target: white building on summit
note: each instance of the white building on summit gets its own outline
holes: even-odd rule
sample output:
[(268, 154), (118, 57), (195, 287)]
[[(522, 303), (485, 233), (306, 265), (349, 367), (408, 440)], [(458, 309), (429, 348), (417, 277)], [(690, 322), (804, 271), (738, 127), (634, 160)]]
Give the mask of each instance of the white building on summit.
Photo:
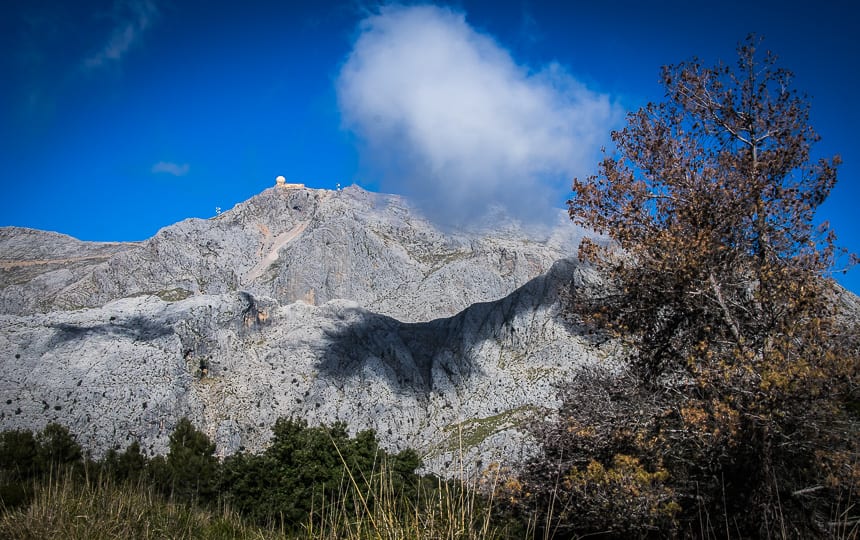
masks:
[(304, 184), (300, 183), (286, 183), (285, 176), (279, 175), (276, 179), (276, 187), (284, 188), (288, 189), (305, 188)]

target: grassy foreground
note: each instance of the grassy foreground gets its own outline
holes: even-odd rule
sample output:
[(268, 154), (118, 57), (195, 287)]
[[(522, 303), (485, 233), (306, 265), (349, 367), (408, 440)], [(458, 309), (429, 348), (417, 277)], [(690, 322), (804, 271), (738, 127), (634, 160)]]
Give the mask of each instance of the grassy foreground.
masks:
[[(275, 526), (261, 527), (223, 504), (215, 511), (193, 503), (172, 501), (148, 486), (128, 483), (120, 484), (107, 480), (82, 481), (79, 475), (65, 474), (34, 483), (34, 497), (29, 505), (0, 513), (0, 538), (17, 539), (41, 539), (56, 538), (89, 540), (112, 539), (260, 539), (289, 538), (314, 540), (331, 539), (473, 539), (522, 538), (525, 531), (496, 526), (490, 510), (473, 492), (448, 489), (444, 483), (411, 503), (395, 499), (384, 473), (367, 480), (364, 489), (356, 489), (356, 479), (346, 478), (343, 489), (314, 504), (314, 514), (299, 530), (286, 531)], [(374, 499), (373, 505), (366, 500), (369, 492)]]
[(44, 538), (89, 539), (97, 540), (123, 538), (136, 539), (271, 538), (278, 537), (272, 532), (248, 525), (236, 514), (226, 509), (218, 513), (201, 509), (195, 505), (171, 502), (150, 488), (130, 485), (117, 485), (108, 481), (100, 481), (92, 485), (74, 480), (65, 474), (61, 479), (54, 478), (35, 484), (33, 500), (28, 506), (4, 512), (0, 518), (0, 537), (12, 539), (40, 539)]

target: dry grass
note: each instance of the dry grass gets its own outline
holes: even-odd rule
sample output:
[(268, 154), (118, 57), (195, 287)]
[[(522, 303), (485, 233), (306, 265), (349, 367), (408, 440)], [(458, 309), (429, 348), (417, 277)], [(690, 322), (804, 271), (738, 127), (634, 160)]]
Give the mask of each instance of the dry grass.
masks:
[(149, 487), (141, 485), (120, 485), (104, 480), (89, 483), (64, 474), (36, 484), (33, 502), (25, 507), (0, 513), (0, 537), (12, 540), (61, 538), (73, 540), (142, 539), (265, 539), (284, 538), (310, 540), (420, 539), (485, 540), (513, 537), (503, 527), (495, 525), (491, 510), (492, 499), (485, 499), (474, 489), (457, 487), (440, 481), (420, 488), (417, 497), (405, 499), (393, 485), (393, 475), (382, 469), (367, 478), (348, 477), (339, 493), (327, 494), (314, 504), (314, 513), (295, 533), (262, 527), (250, 523), (228, 508), (213, 511), (187, 504), (169, 501)]
[(392, 474), (384, 467), (367, 477), (356, 478), (347, 468), (348, 477), (341, 492), (326, 498), (310, 520), (303, 537), (309, 540), (333, 540), (338, 539), (361, 540), (380, 539), (487, 540), (513, 537), (507, 527), (495, 522), (493, 509), (496, 481), (489, 482), (489, 493), (480, 491), (464, 478), (454, 484), (437, 480), (434, 484), (426, 483), (419, 486), (416, 497), (406, 498), (395, 487)]
[(24, 508), (5, 512), (0, 517), (0, 537), (11, 539), (37, 539), (62, 538), (71, 540), (132, 539), (218, 539), (222, 538), (253, 539), (277, 538), (274, 532), (247, 525), (238, 516), (226, 509), (219, 513), (210, 512), (184, 504), (169, 502), (148, 487), (127, 485), (121, 486), (108, 481), (100, 481), (90, 484), (67, 475), (35, 484), (35, 494), (33, 502)]

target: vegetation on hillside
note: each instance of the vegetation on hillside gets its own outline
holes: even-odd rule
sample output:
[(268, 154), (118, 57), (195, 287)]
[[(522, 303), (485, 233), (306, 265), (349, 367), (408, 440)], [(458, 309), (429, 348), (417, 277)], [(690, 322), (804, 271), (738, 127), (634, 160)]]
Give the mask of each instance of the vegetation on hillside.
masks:
[(341, 422), (330, 426), (309, 427), (302, 421), (281, 418), (274, 426), (271, 444), (262, 454), (238, 453), (221, 462), (214, 457), (214, 446), (205, 434), (195, 429), (186, 418), (180, 421), (171, 435), (168, 455), (146, 458), (136, 441), (123, 451), (110, 451), (100, 460), (87, 459), (66, 427), (51, 423), (38, 435), (24, 429), (0, 433), (0, 538), (325, 538), (448, 538), (453, 539), (522, 538), (526, 528), (493, 514), (491, 499), (464, 484), (416, 474), (422, 460), (410, 449), (392, 455), (380, 449), (373, 431), (363, 431), (350, 438)]

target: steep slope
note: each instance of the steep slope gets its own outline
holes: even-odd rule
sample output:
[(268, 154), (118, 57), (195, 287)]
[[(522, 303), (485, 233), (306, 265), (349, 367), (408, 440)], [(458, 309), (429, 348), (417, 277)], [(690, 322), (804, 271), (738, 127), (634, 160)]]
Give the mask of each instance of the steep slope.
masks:
[[(109, 301), (137, 294), (156, 294), (170, 299), (243, 290), (272, 297), (283, 304), (299, 300), (319, 305), (331, 299), (352, 299), (368, 309), (403, 320), (418, 321), (456, 313), (475, 302), (497, 299), (549, 268), (553, 261), (569, 255), (578, 240), (578, 230), (567, 222), (540, 237), (512, 228), (476, 234), (445, 234), (411, 212), (403, 198), (369, 193), (355, 186), (341, 191), (271, 188), (211, 220), (189, 219), (161, 230), (155, 237), (139, 244), (115, 247), (115, 253), (80, 272), (65, 274), (63, 279), (35, 274), (0, 281), (0, 306), (3, 312), (20, 314), (101, 306)], [(0, 242), (0, 264), (12, 264), (23, 257), (34, 259), (45, 250), (36, 239), (30, 254), (19, 240), (16, 251), (8, 253)]]
[(135, 248), (136, 243), (107, 243), (85, 242), (58, 233), (13, 227), (1, 227), (0, 232), (0, 313), (23, 313), (35, 311), (48, 311), (52, 306), (51, 295), (43, 292), (59, 290), (80, 280), (114, 255)]
[[(64, 280), (44, 279), (61, 267), (2, 281), (5, 313), (0, 320), (0, 428), (39, 427), (50, 420), (67, 424), (96, 453), (138, 438), (150, 452), (163, 452), (174, 424), (186, 415), (214, 439), (220, 454), (263, 448), (276, 417), (298, 415), (312, 422), (347, 421), (352, 429), (374, 427), (389, 448), (412, 446), (423, 451), (430, 469), (443, 473), (464, 445), (469, 460), (511, 459), (530, 449), (526, 437), (515, 428), (525, 418), (549, 413), (556, 404), (555, 385), (583, 366), (606, 360), (607, 352), (583, 338), (562, 315), (560, 298), (571, 283), (581, 284), (591, 278), (574, 261), (562, 258), (572, 252), (579, 232), (567, 222), (540, 236), (516, 228), (480, 233), (444, 234), (413, 214), (402, 199), (353, 189), (341, 191), (270, 189), (213, 220), (187, 220), (164, 229), (147, 242), (131, 245), (78, 245), (61, 238), (67, 258), (95, 256)], [(51, 234), (6, 229), (0, 259), (12, 261), (59, 259), (38, 243)]]

